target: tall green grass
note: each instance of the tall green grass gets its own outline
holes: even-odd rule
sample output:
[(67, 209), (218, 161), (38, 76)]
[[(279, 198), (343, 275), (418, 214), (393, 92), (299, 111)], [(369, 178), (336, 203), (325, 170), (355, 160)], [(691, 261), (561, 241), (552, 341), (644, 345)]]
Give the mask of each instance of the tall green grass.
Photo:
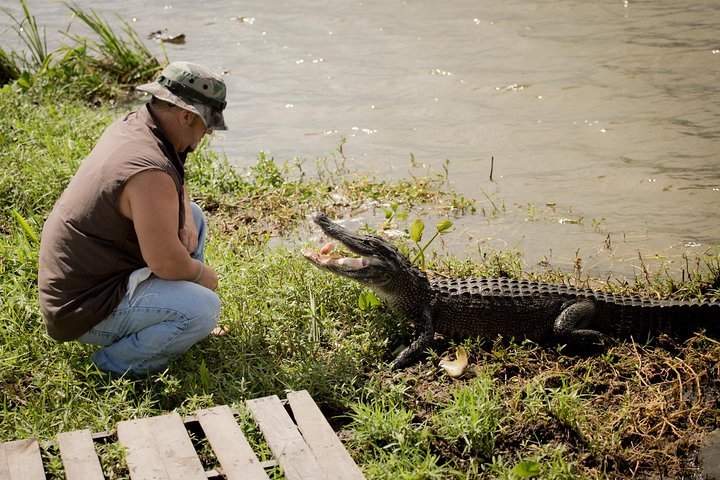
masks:
[(38, 71), (45, 67), (51, 56), (47, 46), (46, 33), (44, 27), (40, 27), (37, 23), (35, 17), (31, 15), (29, 8), (25, 0), (19, 2), (23, 12), (23, 17), (19, 18), (14, 16), (5, 8), (0, 10), (11, 19), (22, 43), (28, 50), (21, 53), (13, 52), (12, 58), (17, 62), (19, 62), (21, 67), (34, 71)]
[(65, 3), (79, 20), (83, 22), (95, 35), (97, 39), (74, 35), (69, 35), (77, 45), (86, 45), (95, 56), (89, 56), (88, 61), (96, 70), (106, 73), (109, 77), (113, 84), (118, 84), (122, 86), (132, 86), (153, 77), (158, 70), (159, 63), (127, 22), (120, 20), (123, 24), (122, 31), (128, 37), (126, 38), (116, 33), (105, 19), (93, 10), (84, 10), (77, 6)]
[(63, 31), (68, 42), (54, 51), (48, 51), (45, 28), (38, 24), (25, 0), (20, 0), (23, 16), (18, 18), (3, 8), (2, 13), (10, 18), (24, 48), (21, 52), (0, 50), (0, 85), (13, 82), (15, 87), (25, 92), (29, 91), (38, 96), (42, 96), (49, 90), (95, 103), (118, 97), (130, 86), (150, 80), (162, 66), (150, 52), (130, 26), (123, 21), (122, 33), (116, 33), (107, 20), (93, 10), (85, 10), (74, 4), (65, 4), (72, 15), (89, 28), (91, 35), (87, 36)]

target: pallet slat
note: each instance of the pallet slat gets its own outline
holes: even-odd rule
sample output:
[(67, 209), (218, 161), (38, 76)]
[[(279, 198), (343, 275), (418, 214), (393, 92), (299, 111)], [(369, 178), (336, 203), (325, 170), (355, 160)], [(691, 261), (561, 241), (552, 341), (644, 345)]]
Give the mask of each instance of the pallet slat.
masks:
[[(226, 405), (201, 410), (184, 421), (177, 413), (119, 422), (116, 429), (118, 443), (126, 447), (126, 460), (131, 480), (207, 480), (221, 475), (229, 480), (270, 480), (265, 470), (280, 465), (287, 480), (364, 480), (361, 469), (356, 465), (308, 392), (304, 390), (287, 394), (287, 406), (275, 395), (246, 401), (247, 405), (273, 454), (273, 461), (260, 462), (237, 422), (233, 411)], [(56, 439), (67, 480), (103, 480), (104, 476), (94, 443), (96, 437), (106, 440), (112, 432), (93, 435), (88, 429), (57, 434)], [(35, 439), (0, 443), (0, 480), (46, 480), (40, 446)], [(220, 465), (218, 470), (205, 471), (188, 433), (186, 422), (201, 427)]]
[(95, 449), (90, 430), (80, 430), (78, 431), (65, 432), (57, 435), (58, 444), (67, 480), (104, 480), (104, 475)]
[(283, 406), (278, 397), (274, 395), (273, 396), (249, 400), (246, 402), (259, 426), (267, 442), (270, 449), (276, 458), (288, 480), (299, 480), (303, 479), (324, 480), (329, 478), (320, 466), (312, 452)]
[(269, 478), (237, 423), (233, 414), (228, 406), (220, 406), (197, 411), (196, 416), (228, 480), (268, 480)]
[(45, 480), (45, 474), (43, 466), (38, 442), (34, 439), (23, 439), (0, 444), (0, 479), (5, 480)]
[(287, 398), (299, 429), (321, 466), (328, 476), (340, 480), (359, 480), (364, 479), (361, 469), (358, 467), (328, 423), (321, 411), (307, 391), (288, 392)]
[(157, 480), (207, 480), (204, 469), (191, 442), (181, 418), (176, 412), (172, 414), (120, 422), (117, 427), (118, 441), (127, 448), (127, 462), (131, 479), (144, 480), (150, 479)]

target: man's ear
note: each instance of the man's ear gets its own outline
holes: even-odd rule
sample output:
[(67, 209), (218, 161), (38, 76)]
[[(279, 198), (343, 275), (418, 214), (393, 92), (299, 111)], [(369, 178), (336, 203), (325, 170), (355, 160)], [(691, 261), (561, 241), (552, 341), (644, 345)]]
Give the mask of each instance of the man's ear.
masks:
[(179, 116), (179, 120), (181, 125), (185, 126), (191, 124), (193, 121), (195, 114), (189, 111), (182, 108), (177, 109), (180, 111)]

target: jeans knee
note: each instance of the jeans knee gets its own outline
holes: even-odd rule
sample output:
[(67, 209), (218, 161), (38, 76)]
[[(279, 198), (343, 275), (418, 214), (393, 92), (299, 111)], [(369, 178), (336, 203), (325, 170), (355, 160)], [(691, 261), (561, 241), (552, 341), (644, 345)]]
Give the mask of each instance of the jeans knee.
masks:
[(191, 211), (195, 224), (199, 231), (206, 226), (207, 220), (205, 215), (202, 209), (199, 205), (194, 202), (190, 202)]
[(201, 261), (204, 261), (204, 246), (207, 233), (207, 220), (205, 215), (201, 208), (195, 203), (191, 201), (190, 206), (194, 222), (198, 233), (198, 245), (195, 251), (191, 255), (192, 257)]
[(197, 330), (206, 334), (208, 334), (216, 327), (220, 312), (221, 306), (220, 300), (216, 293), (206, 288), (204, 294), (201, 298), (198, 298), (197, 309), (198, 309), (194, 317), (193, 322)]

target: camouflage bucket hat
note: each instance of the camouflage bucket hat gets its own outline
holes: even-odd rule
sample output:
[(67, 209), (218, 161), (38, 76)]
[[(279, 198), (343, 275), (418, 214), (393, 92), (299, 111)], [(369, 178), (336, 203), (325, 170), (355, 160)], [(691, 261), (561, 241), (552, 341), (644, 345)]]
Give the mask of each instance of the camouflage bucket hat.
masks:
[(147, 92), (160, 99), (197, 114), (203, 119), (206, 127), (218, 130), (227, 130), (222, 112), (226, 105), (226, 87), (222, 78), (204, 66), (187, 62), (173, 62), (166, 67), (155, 81), (135, 88)]

